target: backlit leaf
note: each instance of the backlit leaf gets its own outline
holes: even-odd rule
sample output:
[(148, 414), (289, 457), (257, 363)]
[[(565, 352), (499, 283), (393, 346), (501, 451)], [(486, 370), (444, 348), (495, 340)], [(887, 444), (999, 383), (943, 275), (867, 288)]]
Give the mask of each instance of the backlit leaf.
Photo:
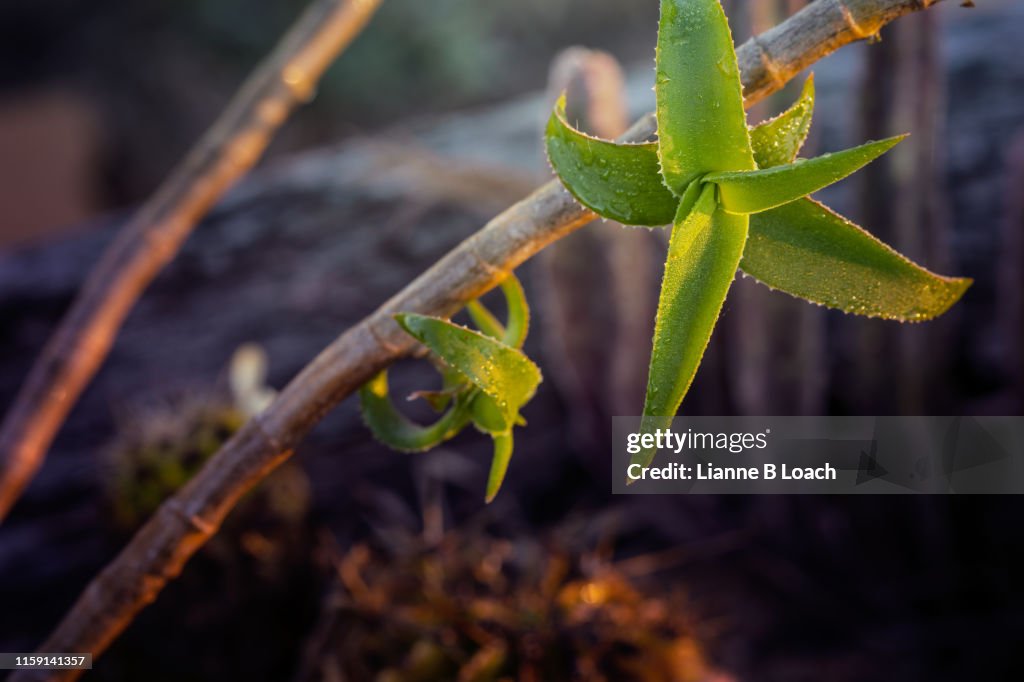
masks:
[(521, 348), (528, 333), (530, 317), (529, 307), (521, 284), (516, 276), (511, 274), (499, 285), (505, 297), (508, 318), (507, 325), (503, 325), (479, 300), (469, 301), (466, 308), (473, 322), (482, 333), (515, 348)]
[[(569, 127), (564, 120), (564, 99), (559, 102), (549, 124), (547, 141), (549, 158), (560, 178), (572, 194), (584, 205), (605, 217), (627, 224), (635, 225), (658, 226), (670, 223), (677, 210), (679, 199), (665, 187), (658, 164), (657, 143), (621, 145), (590, 137)], [(800, 99), (785, 112), (751, 129), (750, 134), (754, 156), (760, 168), (793, 162), (806, 137), (813, 112), (814, 93), (813, 78), (809, 76)], [(629, 196), (625, 203), (615, 188), (620, 188)], [(593, 163), (596, 156), (605, 159), (605, 163)]]
[(913, 322), (927, 320), (942, 314), (959, 299), (970, 285), (972, 280), (939, 276), (915, 264), (859, 227), (819, 203), (805, 198), (750, 217), (750, 234), (740, 267), (745, 272), (769, 286), (822, 305), (861, 315)]
[(466, 304), (466, 309), (475, 326), (484, 334), (495, 339), (501, 339), (505, 333), (504, 325), (478, 300), (472, 300)]
[(794, 163), (753, 171), (712, 173), (703, 178), (704, 182), (717, 184), (719, 188), (719, 201), (728, 212), (747, 214), (768, 210), (807, 195), (831, 184), (849, 175), (889, 150), (906, 136), (899, 136), (862, 145), (854, 148), (809, 159), (799, 159)]
[(565, 120), (565, 99), (563, 95), (556, 105), (547, 125), (546, 146), (549, 162), (565, 186), (580, 203), (606, 218), (629, 225), (662, 226), (671, 223), (679, 200), (666, 188), (660, 174), (656, 143), (640, 144), (618, 144), (586, 135), (571, 127)]
[[(659, 302), (644, 412), (645, 417), (658, 417), (669, 420), (674, 416), (694, 377), (737, 269), (747, 236), (748, 217), (726, 213), (715, 203), (715, 187), (706, 184), (689, 215), (681, 215), (673, 228)], [(646, 466), (654, 456), (653, 449), (634, 455), (632, 462)]]
[(531, 398), (541, 380), (540, 370), (522, 352), (482, 334), (439, 318), (409, 313), (399, 313), (394, 317), (402, 327), (454, 369), (464, 375), (485, 393), (494, 399), (509, 423), (513, 422), (520, 407)]
[(487, 503), (492, 502), (499, 490), (506, 474), (513, 450), (513, 439), (511, 431), (494, 436), (494, 452), (486, 489), (485, 499)]
[(482, 392), (477, 392), (470, 404), (470, 413), (473, 423), (479, 430), (492, 435), (508, 431), (514, 424), (501, 409), (492, 397)]
[(507, 321), (502, 339), (503, 343), (513, 348), (521, 348), (529, 331), (530, 313), (524, 290), (518, 278), (511, 274), (499, 285), (505, 297), (507, 310)]
[(761, 169), (790, 163), (794, 161), (808, 134), (813, 114), (815, 90), (812, 73), (806, 80), (800, 97), (791, 107), (781, 114), (754, 127), (750, 131), (751, 143), (756, 163)]
[(665, 183), (678, 195), (696, 178), (708, 172), (750, 170), (755, 168), (743, 104), (742, 89), (732, 38), (724, 12), (718, 0), (662, 0), (656, 57), (656, 95), (659, 153)]

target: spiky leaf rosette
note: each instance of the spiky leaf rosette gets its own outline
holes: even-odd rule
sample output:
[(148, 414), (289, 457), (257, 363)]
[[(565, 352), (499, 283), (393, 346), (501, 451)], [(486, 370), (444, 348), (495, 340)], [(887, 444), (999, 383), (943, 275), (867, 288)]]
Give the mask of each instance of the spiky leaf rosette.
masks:
[[(668, 426), (693, 380), (738, 266), (770, 287), (810, 301), (852, 313), (903, 321), (922, 321), (942, 314), (959, 299), (970, 284), (969, 279), (942, 277), (918, 266), (843, 217), (807, 196), (853, 173), (896, 145), (901, 136), (810, 159), (796, 159), (810, 126), (814, 97), (813, 80), (809, 78), (797, 103), (784, 113), (753, 128), (747, 128), (738, 66), (728, 23), (718, 0), (662, 0), (656, 58), (657, 142), (627, 145), (596, 139), (571, 127), (565, 117), (563, 98), (557, 103), (547, 126), (546, 146), (550, 163), (566, 187), (581, 203), (602, 216), (625, 224), (657, 227), (672, 224), (672, 235), (660, 293), (643, 419), (644, 431)], [(634, 455), (632, 462), (647, 466), (656, 452), (649, 450)]]

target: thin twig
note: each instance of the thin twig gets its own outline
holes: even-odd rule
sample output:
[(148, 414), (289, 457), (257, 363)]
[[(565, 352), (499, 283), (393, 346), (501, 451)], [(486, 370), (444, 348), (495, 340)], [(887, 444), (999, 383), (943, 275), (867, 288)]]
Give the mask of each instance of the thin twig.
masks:
[[(413, 343), (390, 318), (398, 310), (446, 316), (501, 282), (513, 269), (547, 245), (591, 221), (593, 214), (579, 206), (559, 184), (552, 181), (492, 220), (364, 320), (341, 335), (292, 380), (266, 412), (243, 427), (188, 484), (164, 504), (111, 563), (90, 584), (40, 651), (101, 653), (148, 603), (154, 600), (167, 581), (178, 575), (186, 561), (216, 530), (238, 499), (286, 458), (322, 416), (381, 369), (410, 351)], [(748, 106), (773, 92), (804, 67), (844, 45), (874, 34), (882, 25), (902, 15), (932, 6), (937, 0), (818, 0), (780, 25), (741, 46), (738, 51)], [(646, 139), (654, 132), (654, 118), (649, 114), (634, 125), (622, 139), (636, 141)], [(76, 671), (50, 671), (33, 678), (31, 672), (19, 671), (10, 680), (44, 679), (61, 680), (78, 678)]]
[(38, 470), (54, 437), (75, 402), (104, 360), (128, 312), (162, 267), (175, 256), (187, 236), (212, 205), (253, 166), (295, 106), (309, 100), (322, 73), (363, 28), (382, 0), (314, 0), (276, 47), (245, 82), (225, 111), (152, 197), (124, 227), (88, 277), (77, 298), (37, 360), (0, 429), (0, 522)]

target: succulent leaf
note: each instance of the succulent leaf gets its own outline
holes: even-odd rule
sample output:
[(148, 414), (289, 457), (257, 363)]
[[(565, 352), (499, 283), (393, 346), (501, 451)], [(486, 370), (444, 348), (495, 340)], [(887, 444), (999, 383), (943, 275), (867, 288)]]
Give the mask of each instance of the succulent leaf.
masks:
[(743, 104), (742, 87), (732, 38), (727, 20), (719, 0), (662, 0), (656, 55), (656, 77), (655, 86), (659, 152), (662, 172), (666, 185), (679, 196), (695, 178), (708, 172), (752, 170), (756, 168)]
[(466, 310), (474, 324), (484, 334), (495, 339), (501, 339), (505, 333), (505, 327), (490, 310), (479, 301), (475, 299), (467, 303)]
[(520, 407), (530, 399), (541, 380), (540, 369), (521, 352), (485, 335), (439, 318), (410, 313), (395, 314), (395, 319), (406, 331), (436, 354), (450, 366), (465, 376), (486, 394), (493, 398), (509, 423), (513, 422)]
[(810, 159), (799, 159), (793, 163), (758, 170), (735, 172), (716, 172), (704, 176), (703, 182), (718, 184), (719, 189), (719, 201), (726, 210), (733, 213), (750, 214), (771, 209), (812, 193), (849, 175), (889, 150), (906, 136), (898, 136)]
[(475, 299), (466, 304), (466, 309), (473, 322), (482, 333), (492, 338), (497, 339), (514, 348), (521, 348), (528, 332), (530, 317), (529, 307), (521, 284), (515, 274), (511, 274), (499, 285), (505, 297), (507, 312), (507, 325), (502, 324), (480, 301)]
[[(564, 97), (552, 113), (546, 140), (549, 161), (563, 183), (579, 202), (605, 217), (628, 225), (661, 226), (671, 223), (678, 208), (679, 198), (666, 188), (659, 166), (656, 143), (638, 144), (617, 144), (585, 135), (567, 124), (564, 117)], [(809, 77), (797, 102), (785, 112), (752, 128), (750, 134), (753, 153), (759, 168), (791, 163), (805, 140), (810, 126), (814, 100), (813, 78)]]
[(517, 349), (522, 348), (529, 330), (530, 313), (524, 290), (518, 278), (510, 274), (500, 286), (505, 297), (507, 310), (507, 322), (504, 333), (501, 338), (504, 344)]
[[(672, 233), (659, 302), (644, 412), (644, 416), (671, 418), (676, 412), (696, 372), (734, 277), (746, 241), (748, 220), (746, 216), (727, 213), (716, 204), (714, 185), (704, 185), (699, 198), (688, 215), (681, 211)], [(655, 453), (650, 450), (634, 456), (633, 461), (646, 466)]]
[[(740, 77), (729, 26), (719, 0), (662, 0), (656, 57), (657, 143), (618, 144), (586, 135), (566, 122), (564, 94), (555, 106), (546, 128), (546, 148), (552, 168), (577, 200), (600, 215), (628, 225), (673, 226), (660, 295), (641, 429), (648, 431), (670, 425), (696, 373), (738, 267), (770, 286), (813, 302), (859, 314), (906, 321), (927, 320), (945, 312), (971, 284), (969, 279), (941, 277), (920, 267), (807, 195), (843, 178), (892, 148), (902, 136), (811, 159), (795, 159), (809, 132), (815, 98), (813, 78), (808, 77), (798, 102), (778, 116), (751, 128), (746, 123)], [(432, 352), (431, 357), (442, 373), (444, 390), (422, 395), (448, 410), (433, 427), (417, 427), (395, 410), (388, 397), (386, 374), (381, 374), (361, 389), (367, 421), (379, 438), (399, 449), (426, 449), (471, 423), (494, 438), (494, 453), (485, 496), (490, 503), (501, 485), (512, 453), (512, 429), (523, 422), (518, 410), (531, 398), (541, 380), (540, 370), (520, 351), (529, 327), (529, 312), (520, 282), (511, 276), (502, 284), (509, 315), (504, 325), (477, 300), (466, 306), (480, 333), (439, 318), (400, 312), (394, 319)], [(647, 450), (633, 456), (632, 463), (648, 466), (656, 451)]]
[(393, 449), (405, 452), (419, 452), (427, 450), (455, 436), (469, 421), (468, 402), (459, 399), (432, 425), (424, 427), (412, 422), (395, 408), (389, 396), (387, 375), (386, 371), (382, 371), (359, 389), (363, 420), (376, 438)]
[(790, 163), (795, 160), (808, 135), (813, 114), (815, 93), (813, 73), (805, 81), (801, 95), (793, 105), (784, 112), (751, 128), (750, 134), (752, 147), (757, 166), (761, 169)]
[(499, 491), (507, 471), (513, 451), (513, 438), (511, 430), (494, 436), (494, 452), (486, 488), (485, 502), (489, 503), (493, 501)]
[(514, 420), (509, 420), (493, 398), (485, 393), (477, 392), (470, 404), (470, 412), (473, 423), (480, 431), (493, 435), (502, 433), (509, 430), (514, 424)]
[(555, 106), (547, 126), (546, 147), (550, 164), (565, 186), (580, 203), (604, 217), (625, 224), (653, 227), (671, 224), (679, 201), (667, 188), (660, 176), (657, 143), (637, 144), (618, 144), (589, 136), (571, 127), (565, 119), (565, 99), (563, 95)]
[(751, 216), (749, 237), (740, 267), (745, 272), (769, 286), (809, 301), (855, 314), (910, 322), (923, 321), (941, 315), (959, 300), (971, 283), (970, 279), (945, 277), (932, 273), (909, 260), (861, 228), (817, 202), (806, 198)]

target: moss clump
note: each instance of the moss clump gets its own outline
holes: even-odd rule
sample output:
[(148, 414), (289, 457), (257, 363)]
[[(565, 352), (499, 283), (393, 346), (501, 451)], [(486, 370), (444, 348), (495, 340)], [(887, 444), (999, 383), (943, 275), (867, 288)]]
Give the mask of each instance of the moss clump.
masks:
[(325, 625), (316, 645), (315, 666), (302, 679), (322, 679), (328, 669), (340, 672), (340, 678), (394, 682), (422, 682), (445, 679), (473, 682), (508, 680), (643, 680), (649, 682), (688, 682), (707, 679), (709, 674), (692, 633), (681, 594), (649, 597), (613, 564), (562, 550), (552, 551), (534, 540), (508, 541), (480, 535), (450, 534), (434, 548), (415, 542), (400, 550), (375, 551), (364, 545), (355, 546), (337, 562), (337, 585), (323, 617)]
[(142, 409), (122, 424), (119, 435), (109, 449), (103, 486), (110, 518), (115, 528), (124, 531), (132, 531), (148, 518), (166, 498), (182, 487), (220, 447), (242, 426), (246, 418), (240, 411), (225, 403), (207, 399), (187, 398), (167, 405)]

